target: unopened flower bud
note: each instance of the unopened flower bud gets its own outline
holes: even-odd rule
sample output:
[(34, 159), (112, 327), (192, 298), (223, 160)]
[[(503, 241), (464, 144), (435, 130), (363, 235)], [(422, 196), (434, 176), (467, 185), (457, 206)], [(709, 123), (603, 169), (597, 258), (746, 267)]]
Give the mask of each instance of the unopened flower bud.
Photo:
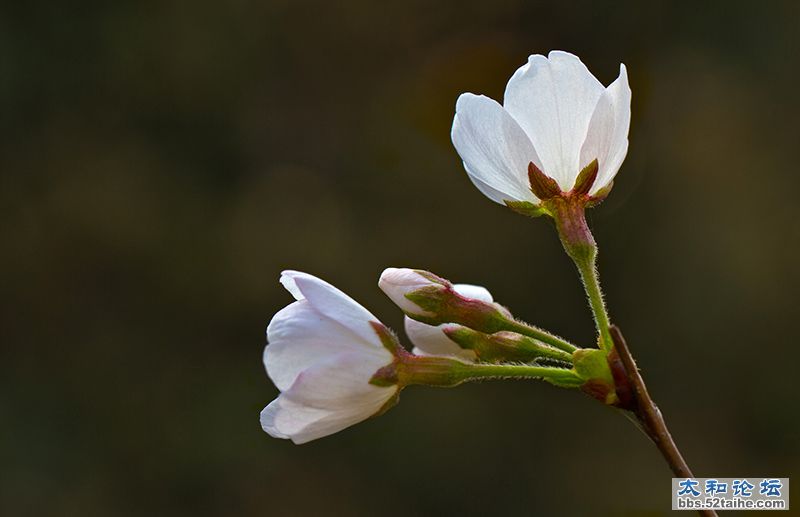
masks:
[(411, 342), (415, 345), (412, 354), (420, 356), (448, 356), (467, 361), (473, 361), (477, 359), (475, 352), (462, 347), (450, 338), (447, 333), (447, 329), (465, 328), (456, 324), (444, 324), (437, 326), (429, 325), (410, 318), (406, 316), (404, 321), (406, 334)]
[[(425, 317), (435, 317), (435, 306), (440, 304), (446, 291), (452, 287), (449, 282), (426, 271), (416, 270), (405, 268), (388, 268), (380, 275), (379, 286), (390, 299), (402, 310), (407, 314)], [(415, 297), (419, 303), (412, 301), (411, 294)]]
[(446, 326), (443, 331), (449, 338), (463, 348), (472, 351), (479, 360), (486, 362), (531, 362), (541, 358), (570, 363), (572, 358), (571, 354), (542, 343), (532, 338), (512, 332), (503, 331), (492, 334), (487, 334), (464, 327), (456, 326)]
[(503, 324), (511, 317), (505, 309), (489, 300), (481, 299), (481, 293), (486, 290), (477, 286), (469, 286), (461, 292), (447, 280), (426, 271), (406, 269), (388, 268), (381, 276), (379, 286), (410, 318), (434, 326), (446, 323), (456, 323), (484, 332), (492, 333), (502, 329)]
[[(408, 337), (415, 346), (413, 351), (415, 355), (451, 356), (466, 361), (476, 361), (476, 355), (473, 351), (463, 348), (448, 337), (445, 331), (450, 328), (463, 328), (459, 325), (448, 323), (436, 326), (427, 324), (405, 316), (405, 330)], [(456, 284), (452, 286), (458, 295), (492, 304), (493, 300), (491, 293), (483, 287), (469, 284)]]

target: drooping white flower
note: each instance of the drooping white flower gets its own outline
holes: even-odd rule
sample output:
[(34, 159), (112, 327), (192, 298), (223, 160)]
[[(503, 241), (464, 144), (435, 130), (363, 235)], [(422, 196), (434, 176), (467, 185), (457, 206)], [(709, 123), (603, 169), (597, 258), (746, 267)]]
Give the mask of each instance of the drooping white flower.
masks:
[(376, 329), (383, 326), (371, 313), (337, 288), (309, 274), (293, 271), (283, 271), (280, 281), (297, 300), (277, 313), (268, 326), (264, 362), (268, 375), (282, 393), (261, 412), (261, 423), (264, 430), (274, 437), (291, 439), (295, 444), (301, 444), (339, 431), (378, 413), (398, 394), (398, 385), (380, 386), (369, 383), (377, 371), (393, 363), (395, 356), (384, 345)]
[[(444, 324), (436, 326), (423, 323), (406, 316), (404, 321), (405, 331), (409, 339), (414, 345), (413, 354), (418, 355), (447, 356), (468, 361), (473, 361), (477, 358), (475, 352), (462, 348), (448, 337), (443, 330), (449, 327), (458, 327), (458, 325), (450, 324)], [(493, 298), (489, 291), (483, 287), (466, 284), (454, 284), (453, 288), (458, 294), (467, 298), (480, 300), (489, 303), (493, 302)]]
[(589, 71), (577, 56), (561, 51), (551, 51), (548, 56), (532, 55), (526, 63), (513, 74), (506, 87), (503, 105), (485, 96), (463, 93), (457, 102), (451, 137), (471, 180), (481, 192), (497, 203), (524, 202), (539, 204), (540, 200), (532, 191), (528, 173), (530, 162), (555, 182), (563, 192), (572, 191), (580, 172), (596, 159), (598, 163), (598, 172), (587, 194), (592, 197), (612, 182), (627, 153), (631, 95), (625, 66), (621, 63), (619, 77), (606, 88)]

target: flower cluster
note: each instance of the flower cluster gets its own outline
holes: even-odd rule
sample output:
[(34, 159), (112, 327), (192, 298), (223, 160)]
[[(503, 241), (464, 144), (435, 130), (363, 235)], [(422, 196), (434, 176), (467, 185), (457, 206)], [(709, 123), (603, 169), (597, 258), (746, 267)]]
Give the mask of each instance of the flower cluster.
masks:
[(574, 55), (554, 50), (549, 56), (533, 55), (508, 81), (503, 106), (487, 97), (466, 93), (458, 98), (451, 138), (471, 181), (485, 196), (522, 214), (553, 217), (563, 245), (581, 272), (598, 328), (598, 348), (582, 348), (544, 330), (517, 319), (482, 286), (456, 284), (424, 270), (387, 268), (378, 280), (379, 287), (405, 314), (405, 332), (413, 347), (409, 352), (395, 334), (356, 301), (323, 280), (298, 271), (284, 271), (280, 281), (296, 300), (275, 315), (269, 325), (263, 364), (281, 394), (261, 412), (261, 425), (270, 435), (300, 444), (328, 435), (386, 411), (397, 402), (400, 392), (408, 385), (453, 386), (472, 380), (504, 378), (534, 378), (564, 388), (577, 388), (609, 405), (621, 405), (621, 377), (615, 369), (607, 317), (595, 275), (596, 246), (585, 222), (584, 209), (604, 200), (627, 153), (631, 95), (624, 64), (617, 79), (605, 88)]

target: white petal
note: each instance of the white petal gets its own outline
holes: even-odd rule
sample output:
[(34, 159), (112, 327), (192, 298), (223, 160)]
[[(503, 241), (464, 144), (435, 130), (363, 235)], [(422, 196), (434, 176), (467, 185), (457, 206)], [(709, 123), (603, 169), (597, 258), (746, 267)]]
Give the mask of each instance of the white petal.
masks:
[[(291, 437), (280, 429), (277, 420), (279, 416), (282, 412), (287, 411), (283, 406), (283, 402), (284, 402), (280, 396), (268, 404), (260, 413), (260, 422), (265, 432), (276, 438), (287, 439)], [(328, 413), (327, 411), (321, 410), (313, 410), (320, 412)]]
[(376, 317), (349, 296), (330, 284), (312, 275), (296, 271), (283, 271), (281, 279), (282, 284), (298, 299), (305, 298), (317, 312), (342, 324), (375, 346), (382, 347), (380, 340), (369, 322), (379, 322)]
[(437, 326), (428, 325), (406, 317), (404, 321), (405, 331), (409, 339), (416, 347), (414, 351), (415, 355), (430, 355), (455, 357), (470, 362), (476, 359), (475, 353), (470, 350), (463, 349), (457, 344), (448, 338), (442, 329), (448, 324)]
[(289, 438), (298, 444), (331, 434), (357, 423), (377, 413), (397, 392), (398, 386), (382, 387), (369, 384), (369, 380), (376, 370), (382, 366), (357, 354), (342, 354), (306, 370), (300, 375), (290, 389), (283, 393), (262, 411), (261, 420), (263, 429), (274, 437)]
[(628, 138), (631, 115), (631, 90), (629, 86), (626, 68), (624, 64), (620, 64), (620, 76), (606, 90), (613, 109), (613, 134), (611, 135), (605, 165), (601, 163), (597, 178), (590, 194), (594, 194), (613, 180), (626, 156), (628, 148)]
[(303, 275), (307, 274), (290, 270), (286, 270), (281, 273), (280, 282), (290, 293), (297, 300), (303, 300), (304, 296), (297, 286), (294, 280), (296, 276)]
[[(599, 99), (588, 128), (586, 139), (582, 146), (579, 166), (581, 170), (594, 160), (598, 159), (598, 179), (603, 169), (608, 166), (608, 155), (614, 132), (615, 119), (613, 106), (610, 94), (606, 89)], [(598, 183), (596, 178), (593, 187)]]
[(389, 399), (394, 389), (370, 384), (370, 381), (377, 371), (391, 363), (391, 358), (387, 361), (379, 357), (357, 353), (341, 353), (304, 370), (297, 378), (290, 388), (281, 394), (298, 403), (322, 409), (340, 409), (374, 404), (382, 398)]
[(469, 167), (466, 162), (463, 162), (464, 167), (470, 180), (480, 192), (493, 201), (500, 204), (505, 204), (505, 200), (508, 200), (509, 196), (491, 187), (478, 178)]
[(539, 159), (530, 141), (518, 124), (497, 102), (484, 96), (465, 93), (458, 98), (451, 134), (453, 144), (464, 162), (467, 170), (474, 182), (478, 181), (489, 188), (489, 192), (481, 189), (492, 201), (501, 202), (505, 200), (539, 202), (530, 190), (527, 177), (528, 165), (531, 161), (540, 166)]
[(547, 59), (541, 55), (530, 55), (528, 63), (517, 70), (507, 84), (503, 105), (528, 135), (542, 163), (542, 171), (556, 180), (563, 191), (571, 190), (580, 170), (579, 165), (580, 151), (586, 135), (590, 120), (598, 100), (604, 89), (602, 85), (589, 71), (577, 56), (561, 51), (551, 51)]
[(494, 301), (492, 295), (485, 287), (468, 284), (455, 284), (453, 287), (456, 292), (463, 297), (475, 299), (490, 303)]
[(392, 358), (390, 352), (383, 347), (375, 347), (348, 328), (322, 315), (313, 308), (306, 299), (293, 303), (280, 311), (273, 317), (267, 329), (268, 344), (264, 352), (264, 362), (268, 375), (280, 390), (287, 390), (303, 370), (330, 358), (335, 354), (343, 352), (357, 352), (374, 356), (388, 364)]
[(261, 413), (260, 417), (262, 428), (274, 438), (289, 438), (296, 444), (302, 444), (326, 436), (333, 434), (362, 421), (365, 419), (357, 409), (346, 411), (333, 411), (305, 406), (292, 401), (281, 396), (269, 404)]

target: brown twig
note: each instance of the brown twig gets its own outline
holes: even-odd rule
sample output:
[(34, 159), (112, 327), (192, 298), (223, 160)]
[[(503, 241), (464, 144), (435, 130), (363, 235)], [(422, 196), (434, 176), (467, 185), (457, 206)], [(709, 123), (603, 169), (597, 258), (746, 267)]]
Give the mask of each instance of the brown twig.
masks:
[[(676, 477), (689, 478), (694, 477), (688, 465), (682, 456), (667, 427), (661, 412), (649, 394), (621, 331), (614, 325), (610, 325), (610, 332), (616, 351), (624, 366), (628, 380), (632, 387), (635, 400), (633, 410), (643, 429), (655, 444), (666, 460)], [(713, 509), (698, 510), (699, 515), (710, 516), (718, 516)]]

